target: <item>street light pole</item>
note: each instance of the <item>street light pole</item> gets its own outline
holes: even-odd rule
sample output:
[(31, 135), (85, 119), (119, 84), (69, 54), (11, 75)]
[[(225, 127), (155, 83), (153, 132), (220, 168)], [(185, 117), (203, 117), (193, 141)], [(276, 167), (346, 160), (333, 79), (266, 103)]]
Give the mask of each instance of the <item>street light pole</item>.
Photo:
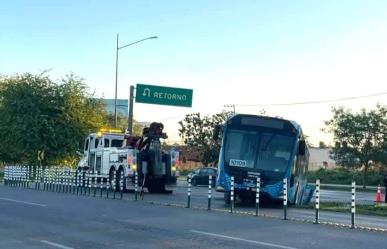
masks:
[(115, 82), (115, 104), (114, 113), (115, 121), (114, 125), (116, 129), (117, 127), (117, 88), (118, 64), (118, 52), (119, 48), (118, 45), (119, 39), (119, 35), (117, 32), (116, 49), (116, 59)]
[(133, 129), (133, 106), (134, 100), (133, 102), (134, 96), (134, 86), (130, 86), (129, 101), (129, 107), (128, 124), (128, 132), (131, 136), (132, 135)]
[(154, 39), (158, 38), (157, 36), (153, 36), (142, 39), (132, 43), (127, 44), (123, 46), (119, 47), (119, 34), (117, 34), (116, 49), (116, 61), (115, 86), (115, 106), (114, 110), (115, 122), (115, 128), (117, 128), (117, 91), (118, 73), (118, 51), (123, 48), (136, 44), (149, 39)]

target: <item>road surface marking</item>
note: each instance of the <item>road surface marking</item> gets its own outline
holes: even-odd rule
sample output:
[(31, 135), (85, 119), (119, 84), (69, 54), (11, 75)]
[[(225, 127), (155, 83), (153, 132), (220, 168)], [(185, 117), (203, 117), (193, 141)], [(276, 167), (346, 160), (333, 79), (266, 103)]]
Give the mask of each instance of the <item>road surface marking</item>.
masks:
[(190, 230), (191, 232), (205, 235), (215, 237), (222, 238), (226, 239), (233, 240), (241, 241), (255, 244), (278, 248), (285, 249), (298, 249), (296, 248), (287, 246), (276, 244), (266, 242), (251, 240), (235, 237), (227, 236), (219, 234), (204, 232), (196, 230)]
[(63, 249), (74, 249), (74, 248), (66, 246), (56, 243), (45, 240), (40, 240), (41, 243), (47, 244), (52, 246), (55, 247)]
[(28, 202), (17, 200), (6, 198), (0, 198), (0, 200), (8, 201), (13, 202), (24, 204), (29, 205), (35, 206), (46, 207), (46, 205), (42, 204), (35, 203), (31, 202)]

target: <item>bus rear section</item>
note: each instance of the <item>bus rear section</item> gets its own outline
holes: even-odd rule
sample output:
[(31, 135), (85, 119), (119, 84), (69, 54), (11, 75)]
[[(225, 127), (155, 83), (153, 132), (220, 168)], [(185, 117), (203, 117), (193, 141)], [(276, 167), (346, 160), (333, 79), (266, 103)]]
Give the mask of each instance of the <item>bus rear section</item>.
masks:
[[(304, 193), (306, 190), (306, 174), (309, 154), (303, 138), (301, 128), (297, 123), (283, 119), (251, 115), (246, 115), (238, 114), (228, 119), (222, 129), (222, 144), (219, 157), (217, 185), (224, 191), (225, 202), (229, 204), (231, 185), (231, 176), (234, 176), (234, 186), (235, 196), (239, 197), (243, 202), (255, 198), (256, 184), (256, 180), (259, 175), (261, 182), (260, 192), (263, 199), (281, 200), (283, 197), (283, 178), (287, 179), (288, 183), (288, 190), (289, 202), (297, 204), (304, 203), (310, 200), (309, 196), (304, 198)], [(310, 190), (308, 195), (313, 194)]]

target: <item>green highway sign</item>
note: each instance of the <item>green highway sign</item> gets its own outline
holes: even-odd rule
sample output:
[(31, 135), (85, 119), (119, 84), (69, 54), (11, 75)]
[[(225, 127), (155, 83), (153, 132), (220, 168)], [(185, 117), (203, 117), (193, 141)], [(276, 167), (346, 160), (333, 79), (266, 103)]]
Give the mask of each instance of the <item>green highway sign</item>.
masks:
[(188, 89), (178, 88), (158, 86), (153, 85), (137, 84), (136, 87), (136, 94), (135, 98), (136, 102), (143, 103), (153, 104), (166, 105), (186, 107), (192, 107), (192, 103), (193, 89)]

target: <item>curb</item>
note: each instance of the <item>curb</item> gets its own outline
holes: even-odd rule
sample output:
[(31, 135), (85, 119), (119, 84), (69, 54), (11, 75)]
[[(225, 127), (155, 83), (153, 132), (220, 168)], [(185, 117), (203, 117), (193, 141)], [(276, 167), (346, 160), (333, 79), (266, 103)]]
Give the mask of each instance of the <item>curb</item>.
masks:
[[(387, 233), (387, 229), (371, 227), (366, 226), (356, 225), (355, 228), (351, 228), (350, 224), (337, 223), (333, 222), (321, 221), (318, 224), (345, 229), (356, 229), (364, 231), (383, 233)], [(260, 214), (257, 216), (253, 212), (241, 211), (235, 211), (234, 209), (233, 214), (246, 216), (250, 216), (262, 217), (266, 218), (283, 220), (283, 217), (274, 215), (264, 214)], [(154, 205), (183, 208), (187, 208), (185, 205), (181, 204), (166, 203), (154, 201), (142, 201), (148, 204)], [(211, 210), (207, 210), (207, 208), (203, 207), (191, 207), (191, 209), (198, 210), (213, 211), (218, 212), (229, 213), (231, 214), (229, 210), (225, 209), (213, 208)], [(308, 219), (304, 219), (287, 217), (287, 220), (299, 222), (312, 224), (316, 224), (314, 220)]]

